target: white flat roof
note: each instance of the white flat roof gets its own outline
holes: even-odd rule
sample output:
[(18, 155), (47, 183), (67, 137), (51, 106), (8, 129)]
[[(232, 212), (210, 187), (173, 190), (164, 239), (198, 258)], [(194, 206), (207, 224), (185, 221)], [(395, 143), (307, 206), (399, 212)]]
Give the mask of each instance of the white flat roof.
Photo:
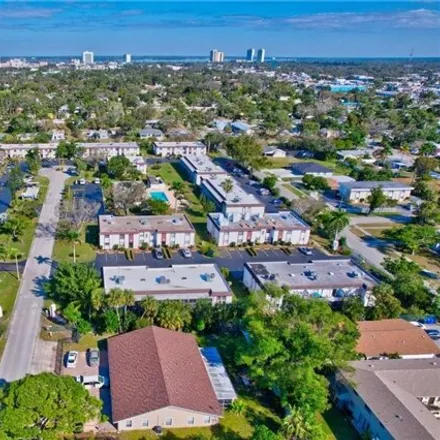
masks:
[(181, 162), (192, 172), (199, 174), (205, 174), (214, 173), (218, 174), (221, 173), (226, 175), (228, 173), (224, 169), (217, 165), (213, 163), (213, 161), (207, 156), (186, 156), (181, 158)]
[(205, 144), (199, 141), (183, 141), (177, 142), (166, 141), (162, 142), (155, 142), (154, 144), (156, 148), (163, 148), (182, 147), (202, 148), (206, 148)]
[(162, 268), (153, 268), (146, 266), (135, 266), (103, 267), (102, 272), (104, 284), (104, 288), (106, 292), (113, 288), (129, 289), (133, 290), (134, 294), (175, 293), (202, 292), (211, 292), (229, 297), (232, 293), (226, 280), (225, 280), (216, 264), (183, 264)]
[[(80, 142), (75, 144), (80, 147), (85, 148), (140, 148), (136, 142), (103, 142), (99, 143), (95, 142), (90, 142), (86, 143)], [(0, 149), (8, 150), (13, 149), (32, 149), (36, 148), (41, 149), (56, 149), (58, 144), (56, 141), (52, 143), (35, 143), (23, 144), (25, 143), (17, 144), (0, 144)]]
[[(219, 175), (214, 177), (204, 179), (202, 183), (219, 203), (224, 203), (231, 206), (236, 205), (263, 205), (254, 195), (250, 194), (243, 190), (236, 180), (226, 175)], [(224, 180), (229, 179), (233, 182), (233, 188), (230, 193), (226, 194), (221, 185)]]

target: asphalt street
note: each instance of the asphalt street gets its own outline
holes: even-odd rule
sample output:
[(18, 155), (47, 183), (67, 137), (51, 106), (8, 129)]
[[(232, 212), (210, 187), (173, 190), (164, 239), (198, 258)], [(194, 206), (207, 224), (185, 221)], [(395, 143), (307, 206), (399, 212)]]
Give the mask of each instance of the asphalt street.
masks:
[(0, 364), (0, 381), (13, 381), (21, 378), (31, 372), (32, 362), (35, 355), (35, 349), (40, 329), (41, 310), (43, 306), (42, 283), (49, 277), (51, 269), (51, 259), (57, 223), (59, 218), (59, 206), (65, 181), (68, 176), (64, 173), (50, 168), (45, 168), (40, 172), (51, 180), (46, 199), (42, 207), (35, 235), (24, 270), (8, 333), (7, 343)]

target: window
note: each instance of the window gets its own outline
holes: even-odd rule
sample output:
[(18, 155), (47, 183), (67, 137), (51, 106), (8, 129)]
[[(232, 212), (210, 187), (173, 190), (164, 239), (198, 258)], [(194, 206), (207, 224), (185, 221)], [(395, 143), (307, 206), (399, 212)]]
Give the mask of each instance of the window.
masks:
[(167, 418), (165, 424), (167, 426), (172, 426), (173, 422), (173, 419), (171, 418)]
[(120, 234), (119, 237), (120, 240), (124, 240), (125, 238), (125, 234)]
[(205, 416), (204, 418), (204, 422), (205, 424), (209, 424), (211, 421), (211, 417), (209, 416)]
[(133, 423), (132, 420), (127, 420), (125, 424), (126, 427), (132, 427)]
[(142, 422), (142, 426), (144, 427), (148, 427), (149, 425), (149, 420), (145, 420)]
[(188, 425), (194, 425), (195, 423), (195, 417), (188, 417), (187, 422)]

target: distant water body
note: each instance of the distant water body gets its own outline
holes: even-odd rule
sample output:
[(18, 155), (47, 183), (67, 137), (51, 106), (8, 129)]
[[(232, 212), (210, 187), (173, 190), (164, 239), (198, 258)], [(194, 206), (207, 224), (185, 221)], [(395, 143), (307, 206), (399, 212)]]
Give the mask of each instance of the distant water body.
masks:
[[(277, 62), (319, 63), (346, 63), (350, 64), (354, 63), (377, 62), (409, 62), (408, 57), (396, 58), (357, 58), (333, 57), (329, 58), (323, 57), (266, 57), (266, 63)], [(139, 63), (205, 63), (209, 61), (208, 56), (178, 56), (166, 55), (162, 56), (152, 55), (143, 55), (141, 56), (132, 56), (132, 61)], [(18, 56), (0, 57), (1, 62), (16, 58), (25, 59), (29, 61), (46, 61), (51, 63), (68, 62), (72, 59), (80, 59), (82, 55), (58, 56), (43, 56)], [(119, 55), (111, 56), (101, 56), (95, 55), (95, 62), (99, 63), (114, 62), (123, 62), (123, 57)], [(440, 57), (434, 57), (430, 58), (413, 58), (410, 62), (421, 62), (425, 63), (430, 62), (440, 62)], [(243, 57), (238, 57), (230, 56), (225, 58), (225, 62), (244, 61)]]

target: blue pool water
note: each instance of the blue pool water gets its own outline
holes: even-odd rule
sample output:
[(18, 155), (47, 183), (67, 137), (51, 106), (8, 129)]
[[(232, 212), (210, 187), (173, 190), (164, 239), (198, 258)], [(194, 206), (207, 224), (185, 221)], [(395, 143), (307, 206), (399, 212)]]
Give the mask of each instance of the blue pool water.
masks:
[(341, 92), (348, 92), (356, 90), (356, 89), (360, 91), (365, 91), (367, 87), (358, 85), (359, 86), (353, 85), (331, 85), (330, 87), (332, 92), (340, 93)]
[(169, 202), (169, 200), (164, 192), (150, 192), (150, 197), (155, 200), (161, 200), (159, 201)]

